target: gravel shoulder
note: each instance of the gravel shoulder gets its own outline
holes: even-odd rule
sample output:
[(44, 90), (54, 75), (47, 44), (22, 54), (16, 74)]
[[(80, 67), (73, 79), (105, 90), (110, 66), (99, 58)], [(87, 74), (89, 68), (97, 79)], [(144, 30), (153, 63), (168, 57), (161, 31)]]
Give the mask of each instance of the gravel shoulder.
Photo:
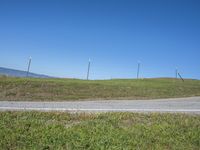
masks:
[(175, 113), (173, 112), (191, 113), (200, 114), (200, 97), (190, 97), (188, 98), (177, 98), (167, 99), (145, 100), (107, 100), (91, 101), (93, 100), (85, 101), (79, 101), (57, 102), (47, 102), (49, 101), (44, 102), (32, 101), (33, 102), (21, 101), (0, 101), (0, 111), (14, 111), (18, 110), (29, 111), (31, 110), (36, 111), (57, 111), (78, 112), (168, 112)]

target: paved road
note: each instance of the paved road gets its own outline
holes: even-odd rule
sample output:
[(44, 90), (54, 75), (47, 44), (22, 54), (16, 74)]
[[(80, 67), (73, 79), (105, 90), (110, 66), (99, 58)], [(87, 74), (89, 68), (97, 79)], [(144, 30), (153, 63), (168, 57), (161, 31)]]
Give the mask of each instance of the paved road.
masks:
[(193, 97), (189, 98), (182, 98), (170, 99), (148, 100), (112, 100), (90, 101), (78, 101), (72, 102), (74, 101), (68, 102), (33, 102), (17, 101), (19, 102), (11, 101), (0, 101), (0, 111), (13, 110), (21, 110), (25, 111), (27, 110), (48, 111), (58, 111), (79, 112), (122, 112), (126, 111), (133, 112), (170, 112), (175, 113), (173, 112), (191, 113), (200, 114), (200, 97)]

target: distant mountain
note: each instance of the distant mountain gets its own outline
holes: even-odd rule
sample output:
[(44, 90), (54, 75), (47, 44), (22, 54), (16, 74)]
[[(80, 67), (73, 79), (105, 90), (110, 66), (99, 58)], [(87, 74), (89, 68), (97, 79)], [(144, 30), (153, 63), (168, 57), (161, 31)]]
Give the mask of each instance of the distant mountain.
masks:
[[(0, 75), (5, 75), (15, 77), (26, 77), (27, 76), (27, 72), (25, 71), (18, 70), (12, 69), (1, 67), (0, 68)], [(46, 75), (45, 75), (33, 73), (29, 72), (28, 75), (28, 77), (37, 78), (54, 78)]]

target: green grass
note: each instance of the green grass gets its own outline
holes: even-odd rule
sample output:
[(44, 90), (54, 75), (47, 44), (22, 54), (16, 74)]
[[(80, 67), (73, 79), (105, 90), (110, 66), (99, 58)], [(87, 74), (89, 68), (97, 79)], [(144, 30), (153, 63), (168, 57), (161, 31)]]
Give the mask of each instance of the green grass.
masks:
[(200, 147), (200, 115), (168, 114), (159, 114), (155, 113), (151, 114), (123, 113), (84, 114), (53, 113), (47, 112), (0, 112), (0, 149), (17, 149), (21, 150), (26, 149), (80, 149), (80, 150), (85, 149), (129, 149), (180, 149), (180, 150), (187, 149), (194, 149), (198, 150)]
[(130, 79), (124, 79), (102, 80), (92, 80), (92, 81), (73, 79), (42, 79), (24, 78), (20, 78), (0, 77), (0, 100), (25, 100), (29, 101), (33, 100), (40, 101), (50, 100), (54, 101), (59, 100), (82, 100), (91, 99), (95, 100), (102, 99), (145, 99), (164, 98), (181, 97), (200, 96), (200, 80), (186, 80), (183, 82), (177, 79), (167, 79), (162, 78), (158, 79), (142, 79), (138, 80)]

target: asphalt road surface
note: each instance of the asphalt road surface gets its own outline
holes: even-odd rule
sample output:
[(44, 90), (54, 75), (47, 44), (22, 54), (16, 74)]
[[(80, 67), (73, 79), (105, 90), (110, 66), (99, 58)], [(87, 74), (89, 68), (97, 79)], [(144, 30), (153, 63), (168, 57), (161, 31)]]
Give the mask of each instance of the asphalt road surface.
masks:
[(200, 114), (200, 97), (192, 97), (188, 98), (180, 98), (168, 99), (146, 100), (113, 100), (83, 101), (79, 101), (57, 102), (42, 102), (14, 101), (0, 101), (0, 111), (8, 111), (6, 110), (13, 111), (28, 111), (32, 110), (37, 111), (56, 111), (77, 112), (91, 112), (89, 113), (98, 112), (161, 112), (178, 113), (176, 112), (185, 113), (191, 113)]

